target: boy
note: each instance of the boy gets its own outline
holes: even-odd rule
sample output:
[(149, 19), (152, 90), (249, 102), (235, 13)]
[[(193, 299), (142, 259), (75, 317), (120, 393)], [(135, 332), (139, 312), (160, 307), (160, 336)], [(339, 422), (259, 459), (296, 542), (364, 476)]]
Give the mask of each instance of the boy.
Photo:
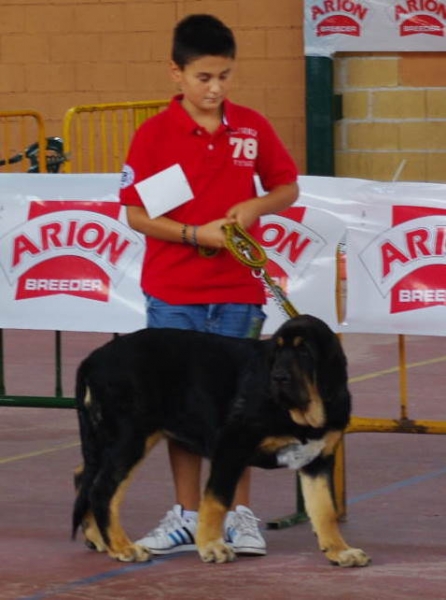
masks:
[[(237, 337), (258, 337), (265, 317), (261, 307), (266, 302), (262, 283), (224, 249), (225, 239), (222, 225), (236, 222), (255, 236), (261, 215), (279, 212), (292, 204), (298, 196), (297, 170), (292, 159), (265, 118), (255, 111), (229, 102), (226, 98), (233, 74), (236, 46), (232, 31), (212, 15), (192, 15), (179, 22), (174, 31), (171, 67), (171, 75), (182, 94), (173, 98), (166, 110), (147, 120), (135, 133), (123, 171), (120, 199), (126, 207), (129, 225), (146, 236), (146, 247), (141, 282), (147, 301), (147, 327), (173, 327), (206, 331)], [(193, 549), (200, 495), (200, 458), (187, 452), (179, 444), (169, 441), (169, 455), (175, 485), (176, 503), (155, 529), (138, 542), (157, 554)], [(193, 192), (191, 200), (156, 218), (150, 218), (150, 205), (146, 211), (135, 188), (136, 183), (176, 164), (180, 165)], [(229, 512), (225, 524), (225, 537), (236, 553), (264, 555), (266, 551), (265, 542), (258, 528), (257, 520), (249, 508), (249, 469), (240, 480), (234, 501), (235, 509)], [(257, 173), (267, 193), (259, 199), (256, 195), (253, 177)], [(198, 252), (199, 246), (219, 250), (214, 257), (206, 257)]]

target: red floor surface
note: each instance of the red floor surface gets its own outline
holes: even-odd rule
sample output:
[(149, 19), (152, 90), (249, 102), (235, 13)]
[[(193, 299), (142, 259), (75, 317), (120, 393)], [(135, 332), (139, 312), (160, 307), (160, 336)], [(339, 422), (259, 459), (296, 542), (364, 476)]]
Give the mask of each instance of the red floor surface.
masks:
[[(70, 522), (73, 497), (72, 471), (80, 461), (76, 416), (74, 410), (17, 408), (0, 408), (0, 600), (148, 599), (217, 600), (359, 599), (363, 600), (446, 599), (446, 438), (441, 435), (387, 434), (351, 434), (346, 437), (348, 518), (341, 526), (345, 538), (352, 545), (363, 548), (374, 560), (368, 568), (344, 569), (331, 566), (318, 550), (308, 522), (283, 530), (267, 530), (268, 556), (261, 558), (241, 558), (229, 565), (205, 565), (194, 553), (178, 554), (135, 565), (119, 563), (86, 549), (80, 540), (70, 541)], [(362, 416), (398, 417), (398, 378), (396, 372), (381, 372), (397, 365), (396, 336), (348, 335), (344, 341), (349, 360), (355, 414)], [(443, 338), (408, 337), (407, 361), (409, 366), (410, 418), (446, 420), (445, 383), (446, 342)], [(47, 332), (5, 332), (7, 391), (12, 394), (52, 394), (52, 335)], [(155, 525), (173, 503), (172, 486), (164, 446), (159, 446), (139, 471), (123, 505), (123, 521), (131, 536), (136, 538)], [(252, 508), (264, 521), (293, 512), (295, 505), (295, 475), (289, 471), (253, 471)], [(107, 336), (79, 334), (64, 334), (64, 378), (67, 395), (72, 395), (73, 373), (80, 358)], [(372, 378), (358, 382), (359, 375), (374, 374)]]

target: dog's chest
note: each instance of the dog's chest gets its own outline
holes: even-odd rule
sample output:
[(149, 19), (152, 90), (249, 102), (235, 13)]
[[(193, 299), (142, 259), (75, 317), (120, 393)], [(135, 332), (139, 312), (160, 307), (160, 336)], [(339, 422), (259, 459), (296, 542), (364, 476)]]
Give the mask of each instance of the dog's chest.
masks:
[(287, 467), (294, 470), (298, 470), (312, 462), (322, 451), (326, 445), (324, 439), (318, 440), (311, 440), (304, 444), (300, 443), (296, 443), (288, 445), (281, 449), (277, 453), (277, 462), (280, 467)]

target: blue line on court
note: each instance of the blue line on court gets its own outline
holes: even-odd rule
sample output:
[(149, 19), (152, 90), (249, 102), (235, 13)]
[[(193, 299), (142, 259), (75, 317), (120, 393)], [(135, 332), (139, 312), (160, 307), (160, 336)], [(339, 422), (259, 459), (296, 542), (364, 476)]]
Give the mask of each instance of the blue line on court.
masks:
[(150, 567), (173, 558), (180, 553), (173, 553), (167, 556), (157, 556), (155, 560), (141, 563), (133, 563), (114, 570), (94, 575), (65, 584), (58, 586), (51, 590), (43, 591), (33, 595), (20, 597), (16, 600), (43, 600), (47, 598), (57, 597), (59, 594), (66, 593), (73, 589), (93, 584), (124, 575), (146, 568)]
[[(117, 569), (74, 581), (47, 591), (43, 591), (33, 595), (19, 598), (16, 600), (43, 600), (56, 597), (59, 594), (65, 593), (73, 589), (98, 583), (98, 582), (128, 574), (141, 569), (151, 567), (171, 559), (180, 553), (174, 553), (167, 556), (157, 556), (155, 560), (143, 563), (130, 564)], [(347, 501), (347, 505), (351, 505), (383, 495), (391, 493), (400, 489), (415, 485), (442, 475), (446, 474), (446, 467), (428, 473), (424, 475), (415, 476), (366, 493), (355, 496)]]
[(418, 484), (442, 475), (446, 474), (446, 467), (431, 472), (424, 475), (416, 476), (386, 486), (354, 497), (347, 501), (347, 505), (351, 505), (361, 501), (368, 500), (377, 496), (384, 495), (409, 486)]

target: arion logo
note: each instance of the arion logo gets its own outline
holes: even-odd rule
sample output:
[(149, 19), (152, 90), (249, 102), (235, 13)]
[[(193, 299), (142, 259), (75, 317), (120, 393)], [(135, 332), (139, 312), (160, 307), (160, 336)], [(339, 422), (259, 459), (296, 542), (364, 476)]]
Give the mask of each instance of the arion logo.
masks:
[(111, 284), (116, 287), (129, 265), (142, 250), (142, 240), (118, 219), (121, 206), (116, 202), (66, 201), (47, 200), (31, 202), (27, 221), (0, 238), (1, 265), (11, 286), (16, 286), (15, 299), (20, 300), (62, 294), (108, 302)]
[(443, 37), (445, 34), (446, 12), (446, 4), (433, 0), (405, 0), (407, 2), (395, 5), (395, 21), (400, 22), (399, 31), (401, 37), (420, 34), (431, 35)]
[(359, 37), (362, 31), (362, 24), (367, 14), (369, 9), (360, 2), (356, 2), (352, 0), (324, 0), (324, 2), (311, 6), (311, 14), (312, 20), (316, 22), (316, 35), (319, 37), (337, 34)]
[(446, 305), (446, 209), (406, 206), (393, 207), (393, 226), (373, 240), (360, 255), (360, 259), (372, 278), (380, 293), (385, 298), (390, 292), (390, 312), (395, 313), (441, 305)]
[(303, 223), (306, 210), (304, 207), (291, 207), (277, 215), (270, 215), (263, 217), (259, 233), (259, 240), (268, 255), (267, 271), (279, 284), (286, 292), (289, 277), (299, 277), (328, 243), (321, 236)]

